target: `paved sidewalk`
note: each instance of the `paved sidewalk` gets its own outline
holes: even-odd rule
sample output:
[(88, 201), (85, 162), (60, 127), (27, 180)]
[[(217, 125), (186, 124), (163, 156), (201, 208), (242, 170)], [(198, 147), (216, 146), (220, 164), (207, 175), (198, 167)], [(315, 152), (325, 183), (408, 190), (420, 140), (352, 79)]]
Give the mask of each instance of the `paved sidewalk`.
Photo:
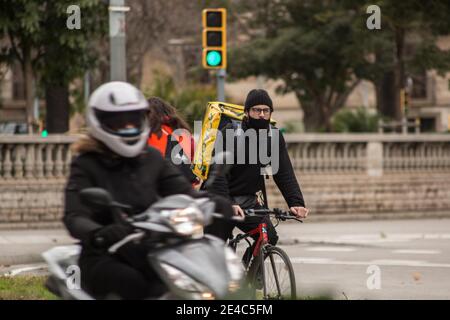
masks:
[[(317, 244), (315, 243), (354, 244), (346, 239), (336, 239), (332, 236), (334, 232), (334, 228), (338, 225), (352, 232), (358, 232), (359, 226), (368, 223), (374, 228), (375, 233), (384, 230), (388, 230), (391, 225), (399, 226), (406, 225), (417, 226), (418, 230), (426, 221), (450, 221), (447, 219), (405, 219), (368, 220), (362, 219), (358, 221), (348, 221), (344, 219), (338, 222), (332, 222), (328, 220), (321, 221), (320, 217), (312, 217), (305, 220), (304, 225), (297, 222), (288, 222), (282, 223), (277, 227), (280, 245), (295, 245), (301, 243)], [(39, 263), (44, 261), (41, 254), (48, 249), (55, 246), (71, 244), (75, 243), (77, 240), (70, 237), (66, 230), (62, 229), (48, 229), (42, 230), (38, 229), (22, 230), (0, 230), (0, 267), (13, 265)], [(434, 227), (441, 226), (438, 222)]]
[(9, 231), (5, 230), (0, 230), (0, 266), (35, 263), (43, 261), (41, 253), (52, 247), (60, 245), (71, 244), (77, 241), (69, 236), (66, 230), (62, 229), (48, 229), (46, 230), (13, 230)]

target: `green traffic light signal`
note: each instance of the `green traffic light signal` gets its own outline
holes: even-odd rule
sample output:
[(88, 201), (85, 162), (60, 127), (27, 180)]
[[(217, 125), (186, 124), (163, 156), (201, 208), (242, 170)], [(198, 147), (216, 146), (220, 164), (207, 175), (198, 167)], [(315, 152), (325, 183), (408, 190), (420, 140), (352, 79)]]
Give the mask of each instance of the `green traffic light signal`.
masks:
[(218, 66), (221, 64), (222, 60), (222, 56), (220, 52), (218, 51), (208, 51), (206, 55), (206, 60), (208, 65), (211, 66)]
[(227, 10), (224, 8), (207, 8), (202, 11), (202, 23), (203, 27), (202, 38), (202, 64), (205, 69), (226, 69), (227, 63), (227, 39), (226, 34), (227, 30), (226, 25), (226, 20)]
[(43, 130), (41, 133), (41, 137), (46, 138), (48, 135), (48, 131), (47, 130)]

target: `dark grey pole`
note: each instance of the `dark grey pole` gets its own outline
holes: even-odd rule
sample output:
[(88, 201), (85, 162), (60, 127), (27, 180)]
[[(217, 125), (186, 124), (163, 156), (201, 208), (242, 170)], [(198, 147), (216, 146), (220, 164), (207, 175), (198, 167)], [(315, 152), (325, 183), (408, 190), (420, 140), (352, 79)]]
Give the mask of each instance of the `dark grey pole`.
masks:
[(125, 14), (130, 8), (125, 6), (125, 0), (110, 0), (109, 13), (109, 24), (110, 46), (110, 63), (111, 81), (126, 81), (126, 49), (125, 18), (126, 18)]
[(219, 69), (217, 73), (217, 100), (221, 102), (225, 102), (225, 86), (226, 70), (224, 69)]

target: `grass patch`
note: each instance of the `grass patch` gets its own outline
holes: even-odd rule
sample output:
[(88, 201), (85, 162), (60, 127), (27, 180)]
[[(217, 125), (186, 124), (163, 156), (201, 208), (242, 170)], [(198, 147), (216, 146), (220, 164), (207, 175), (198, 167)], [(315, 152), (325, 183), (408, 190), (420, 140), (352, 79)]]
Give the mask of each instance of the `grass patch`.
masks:
[(47, 278), (46, 276), (22, 276), (10, 277), (0, 276), (0, 300), (54, 300), (59, 299), (47, 290), (44, 284)]

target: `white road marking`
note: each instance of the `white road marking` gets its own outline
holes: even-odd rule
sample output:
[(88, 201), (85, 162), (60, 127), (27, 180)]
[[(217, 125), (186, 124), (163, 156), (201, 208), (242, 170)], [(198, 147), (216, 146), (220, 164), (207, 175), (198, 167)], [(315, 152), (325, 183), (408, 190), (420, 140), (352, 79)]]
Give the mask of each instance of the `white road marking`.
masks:
[[(300, 257), (294, 257), (289, 259), (292, 261), (290, 262), (294, 263), (298, 263), (317, 264), (330, 264), (333, 260), (334, 259), (324, 258), (318, 258), (310, 257), (312, 258)], [(280, 261), (282, 261), (281, 258)]]
[(407, 260), (391, 260), (387, 259), (383, 260), (359, 261), (343, 261), (331, 259), (323, 258), (295, 257), (289, 258), (293, 264), (309, 264), (332, 265), (362, 265), (366, 266), (370, 265), (387, 266), (397, 266), (420, 267), (445, 268), (450, 268), (450, 264), (440, 263), (430, 263), (425, 261)]
[(393, 250), (392, 253), (405, 254), (439, 254), (442, 252), (439, 250), (424, 250), (406, 249), (401, 249), (399, 250)]
[(372, 259), (371, 264), (380, 265), (384, 265), (391, 266), (389, 265), (402, 266), (413, 266), (422, 265), (427, 262), (419, 260), (411, 260), (391, 259), (376, 259), (378, 260), (373, 260)]
[(323, 237), (321, 236), (301, 237), (297, 239), (301, 242), (324, 242), (332, 244), (374, 244), (398, 242), (407, 242), (415, 240), (450, 240), (450, 233), (387, 233), (379, 232), (381, 233), (359, 234), (350, 234), (342, 235), (334, 237)]
[(35, 265), (37, 266), (24, 267), (20, 268), (11, 270), (8, 272), (4, 274), (4, 276), (13, 277), (21, 273), (36, 270), (42, 270), (46, 268), (46, 266), (45, 264)]
[(350, 247), (311, 247), (313, 248), (309, 248), (305, 249), (308, 251), (325, 252), (351, 252), (356, 250), (356, 248)]

